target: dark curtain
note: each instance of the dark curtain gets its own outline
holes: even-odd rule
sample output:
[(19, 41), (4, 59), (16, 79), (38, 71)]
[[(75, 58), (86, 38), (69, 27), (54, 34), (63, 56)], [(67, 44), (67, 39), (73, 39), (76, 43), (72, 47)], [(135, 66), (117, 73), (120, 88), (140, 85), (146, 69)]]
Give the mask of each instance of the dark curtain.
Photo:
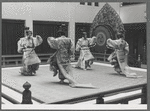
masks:
[(91, 23), (76, 23), (75, 26), (75, 45), (77, 43), (78, 39), (80, 39), (82, 36), (82, 30), (86, 31), (87, 33), (88, 39), (90, 36), (90, 31)]
[(146, 44), (146, 23), (132, 23), (130, 24), (124, 24), (124, 27), (126, 31), (125, 36), (125, 40), (128, 42), (129, 46), (129, 54), (135, 58), (136, 59), (138, 59), (138, 55), (142, 56), (139, 58), (144, 59), (145, 59), (144, 56), (145, 58), (144, 53), (145, 53), (143, 47), (144, 49), (144, 44)]
[(18, 40), (22, 37), (24, 37), (24, 33), (25, 21), (23, 20), (2, 20), (2, 55), (16, 55), (18, 54), (17, 49), (17, 44)]
[(40, 21), (33, 21), (33, 34), (34, 36), (39, 35), (43, 38), (43, 43), (35, 49), (36, 52), (40, 54), (43, 53), (53, 53), (57, 50), (51, 48), (48, 44), (47, 42), (47, 38), (50, 37), (57, 37), (57, 32), (62, 24), (65, 24), (65, 26), (63, 26), (64, 31), (65, 29), (66, 36), (68, 36), (68, 24), (67, 22), (63, 23), (65, 22), (56, 22)]

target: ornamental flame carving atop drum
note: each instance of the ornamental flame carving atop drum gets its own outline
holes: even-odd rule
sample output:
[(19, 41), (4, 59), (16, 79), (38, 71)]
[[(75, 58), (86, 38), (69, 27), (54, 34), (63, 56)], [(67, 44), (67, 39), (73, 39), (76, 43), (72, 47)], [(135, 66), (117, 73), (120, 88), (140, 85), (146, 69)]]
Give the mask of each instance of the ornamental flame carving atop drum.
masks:
[(108, 38), (114, 39), (118, 39), (117, 38), (116, 34), (119, 32), (124, 32), (124, 27), (122, 22), (117, 12), (116, 12), (107, 2), (97, 14), (94, 19), (90, 30), (90, 37), (95, 36), (97, 37), (97, 44), (95, 48), (96, 52), (99, 52), (104, 53), (104, 52), (106, 49), (106, 42)]

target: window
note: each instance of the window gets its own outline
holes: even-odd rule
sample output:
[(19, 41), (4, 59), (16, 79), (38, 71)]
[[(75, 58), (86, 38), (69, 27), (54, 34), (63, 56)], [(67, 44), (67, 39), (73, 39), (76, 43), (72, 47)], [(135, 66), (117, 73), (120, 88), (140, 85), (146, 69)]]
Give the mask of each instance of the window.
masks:
[(145, 3), (143, 2), (123, 2), (122, 5), (123, 6), (133, 5)]
[(85, 2), (80, 2), (80, 5), (85, 5)]
[(92, 5), (92, 3), (90, 2), (88, 2), (87, 5)]
[(95, 6), (99, 6), (99, 3), (97, 2), (95, 2)]

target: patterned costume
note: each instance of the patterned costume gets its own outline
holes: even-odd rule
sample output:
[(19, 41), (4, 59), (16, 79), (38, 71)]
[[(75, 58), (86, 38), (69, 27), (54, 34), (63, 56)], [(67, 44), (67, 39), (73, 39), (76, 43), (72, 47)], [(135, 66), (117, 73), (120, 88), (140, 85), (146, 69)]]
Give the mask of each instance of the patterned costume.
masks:
[(128, 65), (127, 64), (127, 58), (129, 51), (129, 47), (128, 43), (124, 40), (120, 38), (121, 39), (115, 40), (108, 39), (107, 42), (108, 47), (110, 47), (114, 49), (115, 51), (108, 57), (108, 61), (113, 65), (114, 65), (115, 71), (119, 73), (119, 74), (123, 74), (127, 77), (137, 77), (136, 73), (131, 73), (131, 71)]
[(71, 39), (64, 36), (62, 36), (57, 38), (49, 37), (48, 37), (47, 41), (51, 48), (58, 50), (52, 55), (48, 61), (50, 64), (50, 69), (54, 71), (54, 76), (56, 76), (59, 72), (59, 79), (60, 79), (62, 83), (64, 79), (67, 79), (69, 81), (69, 85), (72, 87), (93, 87), (93, 86), (85, 84), (81, 84), (77, 83), (77, 82), (73, 77), (71, 65), (70, 63), (71, 51), (72, 44)]
[(70, 62), (71, 50), (72, 44), (71, 39), (64, 37), (66, 36), (62, 36), (58, 38), (56, 38), (56, 39), (52, 37), (48, 37), (47, 41), (51, 48), (56, 49), (58, 50), (50, 57), (49, 61), (51, 69), (52, 70), (54, 71), (54, 76), (58, 75), (56, 74), (59, 73), (59, 79), (62, 80), (66, 79), (62, 73), (60, 67), (59, 68), (58, 64), (62, 64), (62, 65), (65, 69), (67, 72), (67, 67), (70, 67)]
[(78, 67), (79, 67), (83, 69), (87, 69), (87, 67), (91, 67), (91, 66), (93, 62), (94, 58), (90, 51), (89, 47), (91, 47), (95, 45), (96, 41), (96, 37), (88, 38), (84, 39), (86, 38), (83, 37), (79, 39), (76, 45), (76, 51), (80, 51), (80, 54), (77, 65), (75, 66)]
[(33, 75), (31, 74), (36, 73), (36, 69), (37, 71), (39, 67), (39, 63), (41, 62), (34, 50), (36, 47), (40, 45), (43, 41), (41, 37), (39, 36), (35, 37), (25, 37), (21, 38), (18, 42), (18, 51), (19, 53), (23, 53), (23, 68), (21, 68), (21, 74), (26, 75)]

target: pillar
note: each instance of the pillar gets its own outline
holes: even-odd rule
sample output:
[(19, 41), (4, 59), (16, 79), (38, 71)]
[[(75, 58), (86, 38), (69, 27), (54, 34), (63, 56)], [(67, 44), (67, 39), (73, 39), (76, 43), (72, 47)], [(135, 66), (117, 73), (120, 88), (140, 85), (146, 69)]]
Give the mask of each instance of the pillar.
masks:
[[(70, 37), (73, 43), (73, 50), (72, 48), (73, 52), (73, 58), (71, 59), (76, 59), (74, 58), (75, 50), (75, 5), (77, 4), (72, 3), (68, 3), (68, 8), (69, 6), (68, 10), (69, 14), (69, 20), (68, 33), (68, 37)], [(73, 7), (73, 5), (74, 5), (74, 6)]]
[(28, 17), (27, 18), (25, 24), (26, 27), (29, 27), (29, 30), (33, 31), (33, 22), (32, 18)]
[(25, 26), (30, 28), (28, 29), (32, 31), (33, 31), (33, 26), (32, 13), (32, 5), (34, 5), (30, 3), (28, 4), (29, 3), (26, 4), (28, 8), (28, 12), (27, 13), (29, 14), (26, 14), (26, 17)]

